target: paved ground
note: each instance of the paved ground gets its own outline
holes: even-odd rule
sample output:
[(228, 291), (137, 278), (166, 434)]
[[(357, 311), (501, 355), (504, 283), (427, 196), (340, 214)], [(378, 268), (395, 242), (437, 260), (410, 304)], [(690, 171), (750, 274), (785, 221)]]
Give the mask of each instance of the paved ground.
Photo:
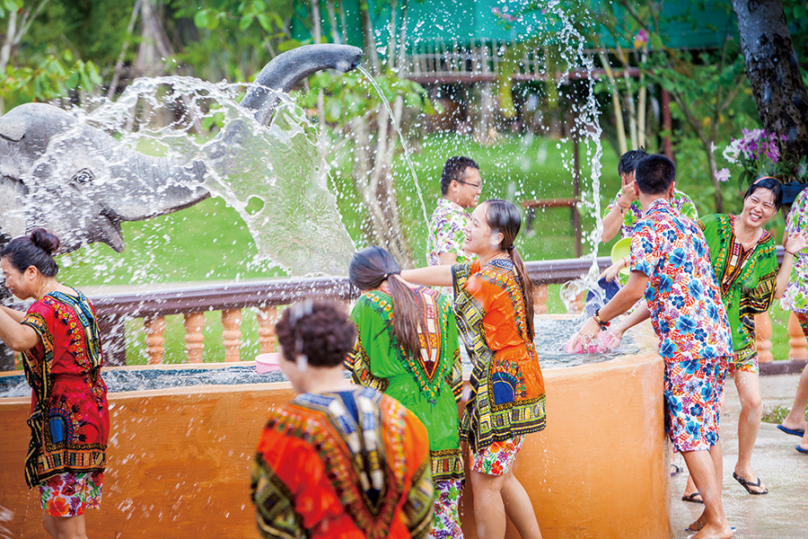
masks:
[[(734, 384), (729, 378), (726, 388), (726, 398), (721, 419), (721, 435), (724, 453), (724, 479), (723, 498), (725, 510), (731, 525), (736, 526), (735, 539), (808, 539), (808, 455), (799, 454), (795, 449), (800, 438), (784, 434), (771, 424), (762, 423), (753, 458), (753, 466), (769, 489), (769, 494), (762, 496), (751, 496), (731, 477), (737, 457), (737, 422), (740, 406)], [(687, 479), (686, 471), (671, 481), (670, 497), (673, 537), (677, 539), (691, 537), (684, 529), (700, 514), (703, 506), (680, 501)], [(800, 375), (761, 376), (761, 386), (764, 406), (783, 405), (790, 408)], [(685, 466), (680, 455), (675, 462), (681, 466)]]

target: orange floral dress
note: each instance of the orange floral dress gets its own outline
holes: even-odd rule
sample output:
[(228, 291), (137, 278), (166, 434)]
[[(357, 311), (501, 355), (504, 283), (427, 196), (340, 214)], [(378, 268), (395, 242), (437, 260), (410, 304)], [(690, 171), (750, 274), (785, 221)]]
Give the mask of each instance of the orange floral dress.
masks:
[(461, 434), (475, 452), (481, 452), (496, 442), (504, 442), (526, 434), (543, 430), (546, 422), (545, 391), (543, 379), (534, 343), (529, 337), (524, 299), (518, 276), (511, 260), (496, 259), (481, 267), (479, 261), (456, 265), (452, 267), (455, 295), (455, 309), (459, 334), (469, 352), (473, 365), (470, 382), (472, 390), (461, 425)]

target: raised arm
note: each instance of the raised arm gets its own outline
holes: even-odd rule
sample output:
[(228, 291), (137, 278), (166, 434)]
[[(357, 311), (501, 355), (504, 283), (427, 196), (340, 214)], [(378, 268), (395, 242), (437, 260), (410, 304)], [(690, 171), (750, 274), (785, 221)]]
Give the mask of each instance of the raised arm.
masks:
[(428, 286), (438, 286), (449, 287), (453, 285), (451, 266), (440, 265), (442, 266), (434, 266), (402, 271), (401, 276), (404, 279), (412, 283)]
[(0, 306), (0, 309), (4, 310), (15, 322), (21, 323), (24, 318), (26, 313), (21, 311), (16, 310), (5, 306)]
[[(24, 352), (36, 346), (39, 342), (39, 336), (33, 328), (20, 324), (25, 314), (18, 318), (14, 311), (4, 306), (0, 311), (0, 341), (13, 350), (17, 352)], [(13, 311), (11, 314), (7, 311)]]
[(774, 297), (778, 299), (783, 296), (790, 279), (793, 263), (794, 255), (798, 252), (805, 248), (808, 239), (802, 231), (790, 236), (786, 230), (784, 241), (785, 252), (782, 264), (777, 275), (775, 293)]

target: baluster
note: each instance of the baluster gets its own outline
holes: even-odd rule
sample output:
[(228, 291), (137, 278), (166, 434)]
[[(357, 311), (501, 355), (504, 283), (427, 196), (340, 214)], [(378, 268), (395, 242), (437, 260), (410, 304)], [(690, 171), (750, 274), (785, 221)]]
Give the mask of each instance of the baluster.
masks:
[(240, 356), (241, 334), (242, 313), (240, 309), (232, 309), (230, 310), (225, 310), (221, 312), (222, 320), (222, 324), (224, 329), (222, 334), (225, 351), (225, 362), (235, 362), (240, 361)]
[(549, 295), (549, 286), (544, 284), (534, 286), (534, 314), (537, 315), (546, 314), (548, 310), (547, 302)]
[(754, 317), (755, 327), (755, 337), (759, 363), (767, 363), (773, 361), (771, 337), (773, 333), (771, 321), (767, 311)]
[(791, 312), (789, 317), (788, 328), (788, 332), (790, 337), (789, 342), (790, 349), (788, 358), (791, 360), (795, 359), (800, 360), (808, 359), (808, 344), (800, 324), (793, 312)]
[(277, 310), (275, 306), (260, 307), (257, 315), (260, 350), (261, 353), (271, 353), (275, 351), (276, 336), (275, 335), (274, 325), (276, 320)]
[(200, 312), (194, 313), (184, 313), (184, 325), (186, 333), (185, 337), (187, 357), (187, 363), (202, 363), (202, 354), (204, 346), (203, 342), (204, 338), (202, 331), (205, 324), (204, 313)]
[(162, 364), (165, 350), (164, 348), (165, 340), (163, 335), (166, 328), (166, 324), (165, 317), (162, 316), (146, 317), (144, 320), (145, 339), (147, 350), (148, 361), (149, 365)]

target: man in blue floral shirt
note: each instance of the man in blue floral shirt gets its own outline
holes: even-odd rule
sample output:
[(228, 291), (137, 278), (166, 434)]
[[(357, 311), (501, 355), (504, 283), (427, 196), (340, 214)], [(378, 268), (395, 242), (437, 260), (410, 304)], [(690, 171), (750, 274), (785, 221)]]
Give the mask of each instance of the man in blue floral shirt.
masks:
[(441, 189), (443, 197), (439, 201), (430, 221), (427, 245), (427, 265), (451, 265), (472, 260), (473, 256), (463, 250), (464, 231), (469, 219), (469, 209), (476, 207), (482, 190), (482, 182), (478, 165), (473, 159), (466, 157), (450, 157), (445, 164), (441, 176)]
[(652, 155), (641, 160), (636, 167), (636, 192), (645, 212), (634, 228), (631, 247), (631, 273), (627, 285), (586, 323), (577, 336), (576, 340), (589, 340), (643, 296), (647, 301), (620, 323), (612, 332), (619, 340), (626, 329), (650, 317), (660, 343), (660, 354), (665, 362), (665, 380), (666, 428), (674, 448), (681, 453), (705, 504), (705, 511), (690, 527), (696, 538), (731, 538), (733, 533), (724, 513), (720, 492), (722, 455), (718, 434), (721, 395), (732, 347), (727, 316), (715, 278), (706, 241), (698, 225), (674, 209), (670, 202), (674, 190), (675, 166), (667, 157)]

